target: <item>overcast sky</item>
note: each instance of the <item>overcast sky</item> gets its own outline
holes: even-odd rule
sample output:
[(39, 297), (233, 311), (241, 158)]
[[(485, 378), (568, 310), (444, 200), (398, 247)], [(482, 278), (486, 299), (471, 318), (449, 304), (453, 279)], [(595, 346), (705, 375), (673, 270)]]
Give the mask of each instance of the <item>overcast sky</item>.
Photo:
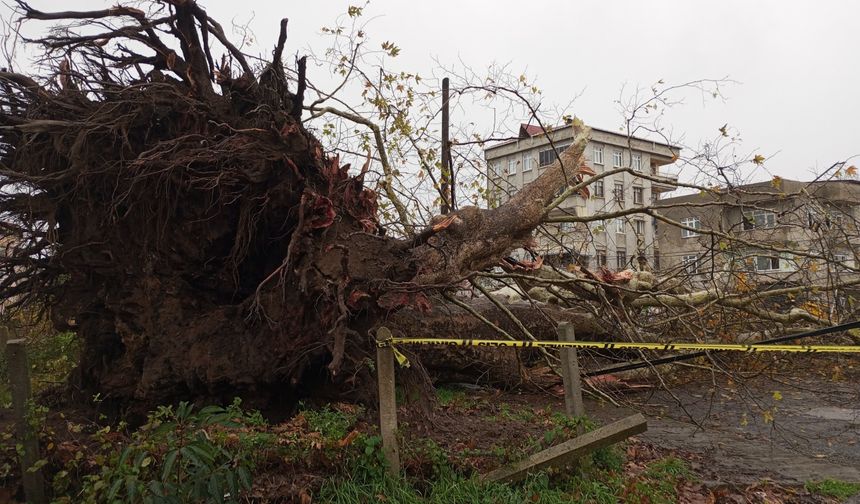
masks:
[[(737, 129), (743, 138), (743, 150), (768, 155), (767, 171), (788, 178), (806, 179), (835, 162), (860, 154), (860, 37), (860, 1), (782, 2), (778, 1), (506, 1), (414, 1), (374, 0), (365, 8), (365, 19), (373, 18), (367, 30), (375, 43), (390, 39), (403, 49), (397, 67), (429, 75), (437, 67), (434, 58), (448, 65), (461, 60), (479, 69), (494, 62), (509, 63), (513, 72), (526, 72), (544, 92), (547, 103), (565, 104), (581, 92), (571, 111), (593, 126), (612, 130), (622, 124), (616, 103), (622, 87), (649, 86), (660, 78), (670, 85), (701, 78), (730, 78), (738, 83), (724, 87), (725, 100), (704, 99), (701, 94), (687, 93), (685, 105), (672, 109), (664, 124), (688, 146), (716, 136), (723, 123)], [(320, 53), (327, 46), (319, 28), (333, 23), (352, 1), (201, 0), (202, 5), (225, 24), (249, 22), (262, 49), (268, 52), (276, 37), (279, 17), (290, 18), (288, 50), (292, 54), (313, 46)], [(93, 0), (78, 2), (84, 9), (116, 3)], [(35, 5), (50, 8), (54, 2), (34, 1)], [(63, 0), (63, 8), (73, 8), (75, 1)], [(512, 127), (524, 118), (511, 117)]]

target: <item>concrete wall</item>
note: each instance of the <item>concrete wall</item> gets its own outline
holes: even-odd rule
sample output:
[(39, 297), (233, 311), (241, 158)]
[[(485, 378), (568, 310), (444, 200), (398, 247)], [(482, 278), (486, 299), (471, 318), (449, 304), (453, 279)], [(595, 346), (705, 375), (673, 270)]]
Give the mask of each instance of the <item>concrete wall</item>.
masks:
[[(699, 257), (700, 280), (711, 279), (711, 272), (743, 272), (766, 281), (818, 281), (829, 275), (849, 274), (835, 265), (790, 253), (767, 250), (775, 248), (825, 256), (835, 260), (837, 256), (844, 256), (843, 265), (853, 267), (858, 264), (856, 255), (860, 249), (860, 237), (857, 226), (857, 206), (860, 202), (860, 184), (847, 181), (836, 181), (811, 184), (784, 180), (776, 187), (770, 182), (739, 187), (730, 193), (689, 195), (661, 200), (659, 205), (668, 207), (658, 212), (677, 223), (690, 218), (698, 218), (702, 228), (718, 230), (730, 236), (733, 240), (721, 240), (705, 234), (689, 237), (679, 228), (663, 223), (659, 223), (656, 238), (660, 244), (662, 269), (667, 273), (682, 270), (684, 258), (695, 255)], [(747, 229), (743, 220), (756, 210), (773, 213), (775, 221), (771, 227)], [(779, 269), (763, 270), (756, 263), (756, 257), (779, 257)]]

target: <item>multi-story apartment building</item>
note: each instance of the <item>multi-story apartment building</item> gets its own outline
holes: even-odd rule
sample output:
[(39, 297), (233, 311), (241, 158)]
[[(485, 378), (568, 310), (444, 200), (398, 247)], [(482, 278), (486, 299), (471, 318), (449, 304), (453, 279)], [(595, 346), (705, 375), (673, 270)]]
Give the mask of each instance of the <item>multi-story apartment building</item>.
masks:
[[(600, 214), (649, 205), (658, 199), (661, 193), (674, 190), (677, 178), (661, 171), (659, 167), (672, 163), (678, 156), (681, 148), (667, 144), (593, 128), (585, 156), (586, 164), (598, 174), (621, 168), (629, 168), (630, 172), (612, 174), (589, 185), (590, 196), (572, 195), (554, 211), (554, 215), (594, 216), (597, 220), (587, 223), (547, 225), (537, 235), (538, 250), (548, 261), (563, 265), (575, 263), (592, 268), (603, 266), (615, 269), (625, 268), (635, 260), (646, 260), (653, 267), (659, 256), (654, 234), (655, 224), (652, 218), (643, 214), (634, 214), (621, 218), (599, 220)], [(517, 139), (502, 142), (484, 150), (488, 169), (487, 188), (493, 202), (502, 203), (541, 174), (543, 170), (557, 159), (556, 151), (560, 152), (572, 143), (573, 128), (569, 126), (556, 127), (546, 133), (539, 127), (522, 125)], [(649, 176), (643, 179), (638, 173)]]
[[(713, 283), (738, 277), (740, 273), (758, 283), (800, 283), (844, 279), (856, 273), (852, 269), (857, 265), (860, 240), (857, 224), (858, 210), (860, 203), (860, 182), (847, 180), (805, 182), (778, 179), (772, 181), (662, 199), (659, 213), (684, 227), (660, 223), (657, 234), (664, 273), (675, 272), (688, 275), (693, 282)], [(714, 236), (696, 229), (718, 230), (724, 236)]]

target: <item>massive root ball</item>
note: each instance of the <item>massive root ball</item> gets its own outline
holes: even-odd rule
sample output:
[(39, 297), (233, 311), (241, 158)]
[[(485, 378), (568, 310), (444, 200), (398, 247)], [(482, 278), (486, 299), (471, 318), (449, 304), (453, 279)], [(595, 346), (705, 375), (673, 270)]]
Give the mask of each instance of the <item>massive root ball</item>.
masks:
[[(377, 261), (385, 259), (387, 242), (378, 236), (375, 193), (363, 187), (363, 173), (325, 155), (320, 144), (302, 127), (300, 95), (291, 92), (278, 60), (256, 75), (245, 72), (235, 78), (226, 62), (216, 69), (207, 58), (206, 32), (194, 23), (208, 19), (195, 2), (163, 2), (173, 14), (157, 22), (141, 17), (127, 29), (155, 49), (150, 71), (132, 77), (129, 70), (142, 67), (130, 56), (106, 52), (107, 40), (89, 44), (74, 36), (43, 39), (46, 48), (63, 43), (74, 50), (72, 59), (56, 58), (59, 78), (39, 84), (25, 76), (3, 71), (2, 140), (4, 233), (9, 237), (0, 286), (15, 306), (40, 306), (49, 311), (58, 328), (76, 330), (84, 342), (81, 370), (82, 385), (109, 396), (145, 398), (300, 380), (306, 369), (343, 358), (349, 313), (345, 304), (350, 284), (381, 276)], [(182, 55), (167, 49), (152, 25), (174, 28), (183, 36)], [(56, 17), (115, 17), (123, 23), (123, 10), (108, 13), (63, 14)], [(101, 65), (93, 62), (96, 55), (122, 60), (117, 65)], [(54, 17), (25, 7), (25, 18)]]

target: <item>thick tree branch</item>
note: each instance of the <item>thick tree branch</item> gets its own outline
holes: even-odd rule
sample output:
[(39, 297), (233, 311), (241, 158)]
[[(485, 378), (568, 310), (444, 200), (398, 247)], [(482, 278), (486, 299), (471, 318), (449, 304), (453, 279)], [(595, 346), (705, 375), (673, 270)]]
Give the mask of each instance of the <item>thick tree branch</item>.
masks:
[(313, 114), (312, 118), (319, 117), (328, 113), (344, 118), (358, 124), (361, 124), (369, 128), (373, 134), (384, 177), (379, 183), (397, 213), (400, 223), (409, 235), (414, 229), (411, 218), (407, 209), (393, 189), (394, 171), (389, 162), (386, 146), (379, 126), (366, 118), (356, 114), (339, 110), (332, 107), (310, 107), (309, 109)]

